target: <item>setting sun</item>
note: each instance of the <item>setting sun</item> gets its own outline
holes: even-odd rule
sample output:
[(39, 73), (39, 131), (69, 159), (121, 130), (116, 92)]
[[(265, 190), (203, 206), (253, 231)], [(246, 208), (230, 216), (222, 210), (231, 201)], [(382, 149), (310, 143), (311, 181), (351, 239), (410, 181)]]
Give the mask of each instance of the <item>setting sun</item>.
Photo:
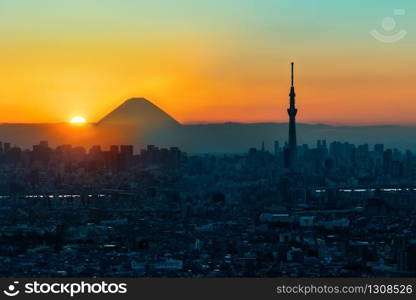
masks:
[(84, 118), (80, 116), (76, 116), (74, 117), (70, 120), (71, 125), (72, 124), (74, 124), (78, 125), (86, 123), (86, 122), (85, 118)]

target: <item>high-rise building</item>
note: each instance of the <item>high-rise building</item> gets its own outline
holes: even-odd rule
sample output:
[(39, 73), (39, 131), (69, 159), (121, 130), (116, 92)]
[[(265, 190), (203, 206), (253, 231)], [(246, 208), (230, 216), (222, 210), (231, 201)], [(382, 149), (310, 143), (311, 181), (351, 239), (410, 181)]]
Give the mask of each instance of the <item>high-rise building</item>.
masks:
[(49, 147), (48, 142), (49, 141), (44, 140), (42, 141), (40, 141), (39, 146), (42, 148), (48, 148)]
[(123, 156), (128, 157), (132, 157), (133, 155), (134, 149), (133, 145), (120, 145), (120, 155)]
[(280, 150), (279, 141), (274, 141), (274, 154), (275, 156), (279, 156), (280, 152)]
[(111, 145), (110, 147), (110, 151), (111, 155), (117, 156), (119, 153), (119, 146), (117, 145)]
[(133, 145), (120, 145), (120, 160), (122, 168), (126, 168), (130, 167), (133, 161), (133, 155), (134, 149)]
[(374, 146), (374, 150), (377, 154), (378, 153), (382, 154), (384, 151), (384, 144), (375, 144)]
[(94, 145), (90, 148), (89, 153), (92, 156), (97, 156), (101, 154), (102, 153), (101, 146), (99, 145)]
[(9, 142), (5, 142), (3, 145), (3, 150), (6, 154), (10, 149), (11, 147), (11, 143)]

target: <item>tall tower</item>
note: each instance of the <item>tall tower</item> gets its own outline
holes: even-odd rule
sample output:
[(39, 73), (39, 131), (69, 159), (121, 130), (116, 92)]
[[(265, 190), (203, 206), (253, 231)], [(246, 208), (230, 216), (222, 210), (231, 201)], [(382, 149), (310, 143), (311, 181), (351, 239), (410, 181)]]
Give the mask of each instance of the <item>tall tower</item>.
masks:
[(295, 106), (295, 99), (296, 97), (294, 85), (294, 64), (292, 61), (291, 66), (291, 84), (289, 96), (290, 98), (290, 106), (287, 110), (289, 117), (289, 134), (288, 139), (289, 137), (288, 146), (288, 168), (294, 168), (296, 163), (296, 150), (297, 146), (296, 135), (296, 118), (297, 110)]

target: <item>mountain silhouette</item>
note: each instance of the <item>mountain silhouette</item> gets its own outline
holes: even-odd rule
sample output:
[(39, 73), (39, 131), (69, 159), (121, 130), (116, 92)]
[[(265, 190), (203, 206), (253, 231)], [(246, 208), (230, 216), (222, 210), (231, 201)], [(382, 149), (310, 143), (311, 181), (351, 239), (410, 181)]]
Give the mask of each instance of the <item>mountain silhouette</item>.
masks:
[(97, 123), (97, 126), (104, 126), (106, 125), (117, 126), (140, 127), (144, 129), (148, 127), (154, 129), (164, 127), (174, 127), (180, 125), (178, 122), (165, 112), (145, 98), (131, 98), (126, 101), (104, 117)]
[(104, 117), (96, 124), (96, 132), (98, 141), (108, 141), (109, 144), (132, 144), (138, 147), (143, 147), (149, 144), (154, 144), (167, 146), (176, 144), (175, 140), (181, 127), (180, 123), (178, 122), (168, 114), (145, 98), (131, 98), (126, 101)]

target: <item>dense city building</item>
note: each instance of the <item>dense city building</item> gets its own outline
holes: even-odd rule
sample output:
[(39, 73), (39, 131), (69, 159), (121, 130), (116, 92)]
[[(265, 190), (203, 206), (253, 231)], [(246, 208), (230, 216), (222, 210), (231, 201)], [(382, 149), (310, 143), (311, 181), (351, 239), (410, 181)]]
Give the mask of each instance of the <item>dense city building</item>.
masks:
[(316, 147), (298, 146), (296, 175), (288, 175), (283, 150), (275, 143), (273, 154), (262, 147), (251, 149), (244, 155), (187, 155), (176, 148), (165, 149), (150, 145), (136, 154), (130, 145), (113, 145), (107, 150), (97, 145), (87, 149), (65, 145), (52, 148), (44, 140), (28, 151), (5, 143), (0, 148), (0, 209), (2, 213), (0, 236), (0, 273), (4, 276), (145, 276), (200, 277), (256, 276), (260, 277), (283, 276), (410, 276), (416, 273), (414, 257), (416, 224), (416, 156), (411, 152), (384, 148), (382, 144), (371, 146), (319, 140)]

